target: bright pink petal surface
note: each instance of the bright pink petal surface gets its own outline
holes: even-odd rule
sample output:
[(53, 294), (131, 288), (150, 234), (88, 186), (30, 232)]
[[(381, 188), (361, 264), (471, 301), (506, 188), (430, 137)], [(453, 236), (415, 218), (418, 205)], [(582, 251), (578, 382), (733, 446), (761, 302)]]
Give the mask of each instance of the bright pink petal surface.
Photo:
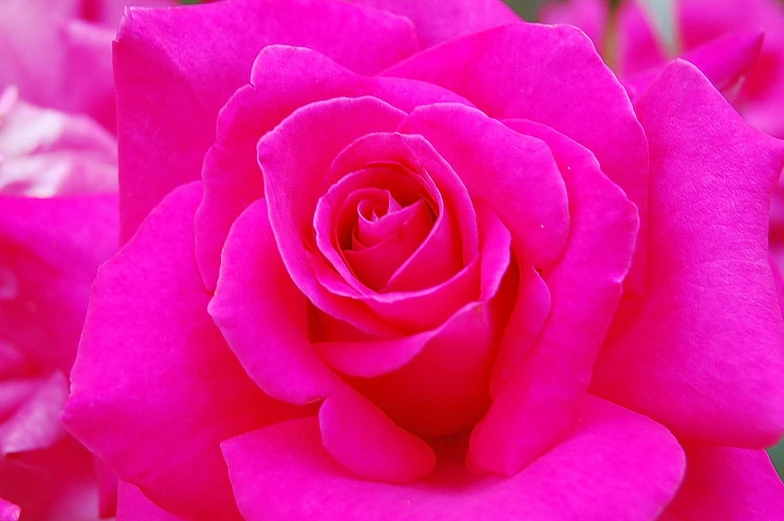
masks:
[(679, 435), (726, 445), (759, 448), (775, 443), (784, 429), (784, 327), (768, 256), (768, 211), (773, 186), (784, 164), (784, 145), (750, 128), (693, 65), (681, 60), (669, 65), (636, 106), (651, 143), (652, 184), (651, 189), (651, 236), (646, 291), (642, 298), (629, 300), (616, 320), (598, 364), (593, 385), (594, 391), (662, 422)]
[(423, 47), (429, 47), (450, 39), (506, 24), (524, 22), (510, 7), (500, 0), (453, 0), (449, 2), (443, 2), (436, 0), (351, 0), (352, 2), (395, 13), (407, 17), (414, 23), (419, 40)]
[(5, 500), (0, 497), (0, 521), (18, 521), (21, 511), (21, 509), (16, 505)]
[(231, 224), (248, 205), (263, 194), (263, 178), (257, 158), (257, 144), (260, 138), (270, 131), (295, 110), (309, 103), (343, 96), (356, 97), (371, 94), (405, 111), (409, 111), (418, 105), (442, 101), (461, 101), (460, 97), (442, 88), (425, 83), (398, 79), (372, 78), (360, 76), (339, 65), (325, 56), (308, 49), (278, 45), (273, 45), (262, 49), (254, 63), (250, 85), (239, 89), (220, 112), (215, 144), (206, 155), (202, 174), (205, 185), (204, 200), (196, 216), (197, 256), (200, 270), (208, 288), (214, 289), (220, 264), (220, 253)]
[[(193, 215), (201, 199), (201, 185), (193, 183), (174, 191), (150, 216), (133, 240), (99, 271), (77, 360), (72, 375), (72, 394), (63, 416), (69, 430), (116, 470), (120, 478), (139, 486), (149, 497), (171, 511), (196, 520), (236, 519), (238, 515), (217, 446), (222, 440), (278, 419), (288, 411), (262, 394), (242, 370), (206, 311), (209, 300), (196, 268), (193, 250)], [(105, 346), (111, 346), (113, 356), (105, 356)]]
[(324, 448), (338, 461), (361, 478), (392, 483), (406, 483), (429, 474), (435, 466), (436, 461), (434, 452), (426, 442), (398, 426), (373, 403), (349, 387), (344, 385), (335, 389), (319, 410), (319, 427)]
[(118, 499), (116, 521), (185, 521), (183, 518), (176, 516), (161, 509), (144, 496), (142, 492), (135, 486), (120, 480), (118, 488)]
[[(571, 225), (569, 243), (563, 256), (553, 268), (542, 272), (552, 299), (550, 312), (541, 334), (521, 363), (510, 371), (507, 381), (499, 387), (490, 411), (471, 433), (470, 462), (479, 469), (512, 475), (561, 440), (575, 424), (582, 399), (586, 394), (593, 366), (621, 296), (621, 286), (631, 264), (639, 223), (636, 209), (623, 192), (604, 175), (591, 153), (573, 141), (545, 126), (524, 120), (509, 120), (506, 124), (520, 132), (543, 140), (551, 149), (563, 176), (569, 198)], [(523, 333), (521, 341), (529, 339), (525, 328), (514, 331)]]
[(696, 446), (692, 447), (686, 446), (687, 470), (684, 483), (666, 513), (674, 521), (724, 520), (729, 521), (778, 521), (784, 511), (784, 485), (772, 465), (768, 454), (761, 450), (748, 450), (724, 447)]
[(161, 198), (176, 186), (199, 178), (205, 153), (215, 138), (215, 121), (219, 110), (239, 87), (249, 82), (252, 62), (264, 46), (277, 43), (304, 46), (324, 53), (358, 73), (375, 73), (416, 51), (418, 45), (410, 21), (388, 13), (330, 0), (229, 0), (202, 5), (163, 10), (132, 9), (121, 24), (114, 49), (118, 105), (119, 135), (124, 144), (120, 153), (121, 202), (123, 237), (129, 239), (144, 217)]
[(435, 472), (426, 479), (406, 486), (385, 484), (359, 479), (340, 467), (322, 447), (317, 421), (310, 419), (298, 420), (275, 425), (225, 442), (222, 446), (240, 509), (247, 521), (288, 521), (292, 519), (336, 519), (364, 521), (436, 521), (520, 519), (543, 519), (555, 521), (579, 519), (622, 519), (628, 521), (651, 521), (674, 494), (683, 472), (683, 453), (667, 430), (651, 421), (605, 402), (593, 400), (585, 407), (579, 429), (565, 441), (513, 478), (479, 477), (467, 471), (459, 460), (444, 453)]
[(327, 397), (336, 383), (336, 377), (318, 358), (310, 343), (308, 332), (308, 301), (291, 280), (281, 260), (268, 220), (266, 202), (261, 198), (249, 207), (235, 223), (225, 246), (218, 287), (209, 306), (209, 312), (250, 377), (270, 396), (293, 403), (304, 404)]
[(589, 39), (578, 29), (568, 26), (545, 26), (533, 24), (515, 24), (458, 39), (419, 54), (388, 70), (383, 74), (425, 80), (448, 88), (465, 97), (493, 118), (523, 118), (547, 125), (585, 146), (595, 154), (604, 172), (626, 192), (639, 209), (641, 218), (641, 234), (635, 254), (636, 267), (630, 283), (636, 289), (640, 288), (644, 257), (647, 207), (647, 148), (644, 133), (634, 113), (626, 92), (610, 69), (604, 64)]

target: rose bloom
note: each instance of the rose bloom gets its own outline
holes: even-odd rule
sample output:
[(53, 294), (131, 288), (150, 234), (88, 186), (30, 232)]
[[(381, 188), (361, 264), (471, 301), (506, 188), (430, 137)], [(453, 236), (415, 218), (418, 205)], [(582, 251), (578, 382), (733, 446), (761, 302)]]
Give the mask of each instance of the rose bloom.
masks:
[[(21, 520), (62, 521), (98, 519), (99, 493), (92, 456), (63, 429), (59, 416), (68, 395), (68, 380), (87, 307), (89, 289), (99, 264), (115, 252), (117, 243), (116, 190), (116, 140), (99, 125), (86, 117), (66, 115), (19, 101), (17, 89), (9, 88), (0, 94), (0, 520)], [(103, 512), (111, 513), (111, 481), (101, 498)]]
[(490, 0), (436, 1), (230, 0), (168, 10), (133, 9), (120, 25), (115, 51), (119, 125), (122, 250), (98, 271), (63, 418), (69, 429), (121, 477), (117, 519), (261, 520), (629, 520), (776, 519), (784, 507), (783, 489), (764, 450), (784, 432), (784, 327), (768, 256), (768, 208), (775, 181), (784, 164), (784, 145), (747, 125), (699, 70), (684, 60), (670, 63), (634, 104), (579, 28), (521, 23), (503, 3)]
[(125, 5), (163, 6), (175, 5), (177, 0), (0, 0), (0, 65), (0, 90), (13, 85), (18, 87), (24, 100), (35, 104), (67, 112), (88, 114), (112, 131), (116, 128), (111, 63), (111, 43)]

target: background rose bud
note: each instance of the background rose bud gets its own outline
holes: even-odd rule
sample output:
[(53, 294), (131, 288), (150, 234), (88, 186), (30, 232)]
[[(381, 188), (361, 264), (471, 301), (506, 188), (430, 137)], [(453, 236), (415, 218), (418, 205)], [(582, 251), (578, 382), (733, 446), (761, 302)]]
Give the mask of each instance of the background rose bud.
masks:
[(118, 520), (138, 509), (190, 519), (499, 519), (506, 518), (655, 520), (660, 514), (679, 519), (774, 517), (783, 505), (779, 482), (762, 450), (784, 431), (784, 397), (779, 383), (784, 371), (784, 329), (766, 244), (770, 195), (784, 160), (784, 145), (748, 127), (696, 68), (683, 60), (670, 63), (633, 103), (579, 29), (522, 24), (500, 1), (463, 1), (444, 14), (441, 2), (237, 0), (174, 10), (135, 10), (121, 25), (115, 50), (121, 153), (121, 224), (126, 246), (99, 270), (75, 368), (65, 423), (122, 479)]

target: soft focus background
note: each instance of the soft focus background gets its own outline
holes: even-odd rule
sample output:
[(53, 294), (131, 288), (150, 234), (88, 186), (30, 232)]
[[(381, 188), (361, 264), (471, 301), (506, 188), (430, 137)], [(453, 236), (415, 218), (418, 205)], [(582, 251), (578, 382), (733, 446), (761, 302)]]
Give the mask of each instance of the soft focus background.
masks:
[[(535, 20), (539, 6), (547, 1), (554, 1), (552, 0), (503, 0), (508, 4), (527, 20)], [(784, 480), (784, 439), (778, 445), (770, 450), (774, 464), (783, 480)], [(665, 5), (668, 0), (659, 0), (653, 4)]]

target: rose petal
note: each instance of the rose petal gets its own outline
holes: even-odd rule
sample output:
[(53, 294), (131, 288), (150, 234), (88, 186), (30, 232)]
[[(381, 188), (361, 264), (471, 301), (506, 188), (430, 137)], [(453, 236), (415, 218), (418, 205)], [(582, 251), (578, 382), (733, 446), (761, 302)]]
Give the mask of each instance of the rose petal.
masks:
[(5, 500), (0, 497), (0, 521), (18, 521), (19, 517), (21, 513), (21, 509), (16, 505)]
[(142, 492), (136, 487), (124, 481), (120, 481), (118, 491), (118, 502), (116, 520), (119, 521), (185, 521), (183, 518), (176, 516), (161, 509), (144, 496)]
[[(580, 404), (587, 391), (593, 366), (621, 296), (621, 286), (631, 264), (638, 227), (637, 211), (625, 194), (602, 173), (595, 159), (586, 149), (550, 128), (523, 120), (509, 120), (506, 124), (523, 133), (546, 141), (557, 161), (569, 195), (571, 226), (569, 243), (564, 254), (554, 268), (543, 273), (552, 299), (550, 314), (536, 343), (496, 394), (490, 411), (472, 432), (469, 459), (474, 468), (512, 475), (564, 438), (574, 426)], [(522, 343), (531, 338), (522, 327)]]
[(260, 199), (249, 207), (234, 224), (224, 248), (221, 272), (215, 295), (209, 304), (209, 312), (250, 377), (270, 396), (296, 404), (306, 404), (326, 397), (335, 385), (335, 376), (319, 359), (309, 342), (308, 301), (291, 280), (281, 260), (268, 220), (266, 200)]
[(489, 116), (497, 118), (523, 118), (544, 124), (575, 140), (593, 152), (607, 176), (621, 187), (640, 210), (641, 232), (635, 252), (635, 266), (627, 285), (639, 293), (641, 289), (646, 245), (648, 164), (646, 139), (625, 90), (597, 53), (591, 41), (579, 29), (569, 26), (545, 26), (533, 24), (516, 24), (497, 28), (449, 42), (416, 55), (384, 72), (385, 76), (407, 77), (431, 82), (445, 87), (467, 98)]
[(217, 280), (221, 249), (233, 221), (248, 205), (263, 194), (263, 179), (258, 162), (256, 149), (258, 140), (298, 108), (313, 102), (343, 96), (356, 97), (370, 93), (408, 112), (415, 106), (438, 101), (462, 101), (459, 96), (435, 85), (400, 79), (368, 78), (356, 75), (328, 58), (309, 49), (273, 45), (264, 48), (259, 54), (254, 64), (250, 86), (241, 88), (221, 111), (218, 122), (217, 142), (206, 155), (203, 173), (205, 188), (204, 200), (197, 214), (197, 259), (207, 287), (213, 290)]
[(718, 519), (729, 521), (778, 521), (784, 511), (784, 485), (772, 465), (768, 454), (762, 450), (747, 450), (724, 447), (696, 446), (686, 446), (687, 470), (684, 482), (672, 503), (667, 509), (666, 514), (684, 521)]
[(420, 43), (426, 48), (446, 40), (506, 24), (523, 22), (512, 9), (500, 0), (453, 0), (447, 3), (436, 0), (350, 0), (353, 2), (392, 12), (409, 18), (414, 23)]
[(458, 521), (462, 520), (491, 521), (502, 519), (537, 519), (557, 521), (580, 519), (622, 519), (626, 521), (648, 521), (654, 519), (675, 493), (683, 472), (684, 460), (682, 451), (668, 431), (647, 419), (602, 401), (592, 401), (586, 408), (580, 427), (570, 438), (513, 478), (505, 479), (494, 476), (479, 477), (468, 472), (460, 462), (442, 460), (435, 472), (426, 480), (405, 486), (385, 484), (358, 479), (335, 462), (322, 446), (317, 422), (312, 419), (297, 420), (262, 429), (225, 442), (222, 446), (240, 509), (247, 521), (283, 521), (319, 518), (365, 521)]
[(436, 104), (415, 109), (401, 125), (400, 130), (406, 133), (423, 135), (456, 171), (473, 198), (481, 197), (491, 205), (513, 235), (515, 246), (525, 256), (517, 261), (544, 267), (560, 256), (566, 243), (569, 227), (566, 188), (550, 151), (542, 141), (521, 135), (478, 111), (460, 104)]
[(650, 259), (645, 296), (628, 303), (614, 325), (596, 368), (593, 390), (660, 421), (681, 436), (727, 445), (760, 448), (776, 442), (784, 429), (784, 327), (768, 256), (768, 212), (773, 185), (784, 164), (784, 146), (750, 128), (694, 66), (680, 59), (668, 66), (638, 104), (638, 112), (648, 134), (652, 149), (651, 224)]
[(44, 381), (40, 385), (19, 407), (12, 416), (0, 424), (0, 457), (16, 453), (48, 448), (60, 441), (66, 434), (59, 420), (59, 416), (68, 396), (68, 383), (66, 377), (59, 371)]
[(38, 199), (23, 197), (0, 197), (0, 280), (0, 338), (11, 343), (24, 353), (25, 363), (34, 365), (39, 374), (48, 374), (54, 371), (70, 372), (86, 311), (90, 285), (95, 276), (98, 265), (117, 250), (117, 199), (115, 194), (103, 195)]
[(335, 389), (319, 410), (319, 426), (324, 447), (332, 456), (348, 469), (365, 479), (395, 483), (405, 483), (426, 475), (432, 471), (435, 465), (435, 455), (430, 447), (421, 439), (397, 426), (380, 410), (371, 402), (346, 385)]
[[(201, 283), (193, 253), (193, 216), (202, 196), (199, 182), (178, 188), (153, 211), (132, 241), (99, 270), (79, 351), (72, 375), (72, 394), (63, 416), (68, 429), (117, 471), (120, 478), (138, 485), (148, 496), (176, 514), (196, 520), (235, 519), (239, 517), (218, 449), (219, 441), (290, 415), (289, 409), (263, 395), (242, 370), (206, 311), (209, 297)], [(105, 346), (112, 346), (112, 357), (105, 356)]]
[(341, 2), (322, 0), (249, 0), (211, 3), (183, 8), (160, 10), (131, 9), (120, 25), (114, 50), (115, 75), (118, 104), (119, 135), (124, 145), (120, 151), (122, 228), (123, 239), (129, 238), (152, 207), (177, 185), (198, 179), (205, 153), (215, 138), (214, 124), (219, 110), (238, 88), (249, 81), (251, 64), (263, 46), (278, 43), (301, 45), (323, 52), (348, 67), (361, 73), (375, 73), (417, 50), (416, 38), (410, 21), (391, 14)]

